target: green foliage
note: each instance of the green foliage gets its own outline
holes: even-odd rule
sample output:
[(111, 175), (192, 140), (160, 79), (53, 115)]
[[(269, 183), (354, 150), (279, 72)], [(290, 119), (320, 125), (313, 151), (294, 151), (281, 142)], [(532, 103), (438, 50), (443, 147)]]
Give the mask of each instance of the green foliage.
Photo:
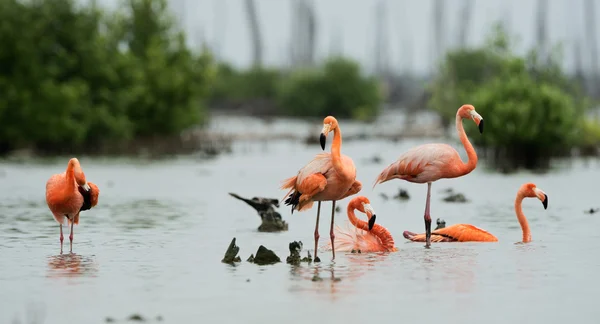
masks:
[[(582, 94), (581, 89), (562, 72), (556, 50), (544, 63), (540, 62), (540, 57), (536, 51), (532, 51), (524, 58), (511, 54), (509, 38), (498, 24), (484, 47), (475, 49), (464, 49), (448, 53), (437, 77), (431, 86), (432, 96), (429, 106), (436, 110), (449, 124), (454, 122), (456, 111), (462, 104), (472, 103), (485, 120), (485, 132), (480, 136), (471, 137), (472, 141), (480, 146), (494, 149), (507, 155), (512, 167), (536, 168), (555, 153), (567, 150), (574, 145), (580, 144), (582, 119), (589, 104)], [(469, 133), (475, 129), (473, 123), (465, 123), (465, 127)]]
[(238, 101), (256, 99), (266, 99), (275, 100), (277, 93), (279, 84), (282, 78), (278, 70), (254, 67), (247, 70), (240, 71), (225, 63), (222, 63), (218, 65), (215, 81), (211, 89), (210, 99), (213, 104), (230, 100), (233, 101)]
[(281, 86), (279, 97), (280, 106), (288, 115), (305, 117), (310, 116), (320, 116), (333, 115), (340, 118), (371, 119), (377, 115), (382, 100), (378, 84), (376, 80), (362, 76), (359, 67), (355, 62), (342, 58), (335, 58), (327, 61), (321, 69), (299, 71), (292, 74)]
[(166, 0), (127, 0), (116, 12), (106, 12), (92, 5), (82, 6), (71, 0), (2, 0), (0, 4), (0, 95), (0, 151), (21, 147), (32, 147), (53, 152), (78, 150), (108, 141), (125, 141), (135, 138), (157, 135), (173, 135), (190, 126), (203, 121), (205, 117), (202, 102), (207, 95), (213, 72), (211, 57), (205, 53), (199, 55), (191, 52), (185, 47), (184, 36), (175, 29), (168, 12)]

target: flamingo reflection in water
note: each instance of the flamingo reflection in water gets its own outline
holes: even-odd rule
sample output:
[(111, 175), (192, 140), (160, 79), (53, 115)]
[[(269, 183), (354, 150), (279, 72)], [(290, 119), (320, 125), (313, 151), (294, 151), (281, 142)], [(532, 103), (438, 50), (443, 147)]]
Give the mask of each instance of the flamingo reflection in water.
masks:
[(48, 277), (71, 277), (90, 276), (94, 277), (98, 269), (97, 265), (92, 258), (72, 253), (67, 254), (61, 254), (49, 257), (48, 264)]

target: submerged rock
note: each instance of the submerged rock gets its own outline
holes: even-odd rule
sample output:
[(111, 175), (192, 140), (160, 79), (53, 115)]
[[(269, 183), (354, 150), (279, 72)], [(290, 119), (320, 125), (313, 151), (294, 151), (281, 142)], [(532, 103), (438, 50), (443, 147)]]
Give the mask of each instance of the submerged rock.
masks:
[(599, 211), (600, 211), (600, 209), (598, 208), (590, 208), (590, 209), (585, 211), (586, 214), (593, 214)]
[(277, 199), (260, 197), (254, 197), (251, 199), (244, 198), (234, 193), (228, 193), (233, 197), (243, 201), (255, 209), (260, 217), (262, 222), (258, 229), (259, 232), (273, 232), (288, 231), (288, 224), (284, 221), (283, 221), (281, 216), (272, 206), (279, 208), (279, 202)]
[(310, 252), (308, 252), (308, 257), (302, 258), (300, 257), (300, 253), (304, 244), (300, 241), (295, 241), (290, 243), (289, 242), (289, 246), (290, 256), (287, 257), (286, 262), (293, 265), (298, 265), (302, 262), (312, 262), (312, 258), (311, 257)]
[(437, 218), (436, 223), (437, 225), (435, 229), (433, 230), (437, 230), (440, 229), (445, 228), (446, 223), (444, 222), (446, 221), (440, 218)]
[(239, 251), (239, 247), (235, 244), (236, 240), (235, 236), (231, 242), (222, 260), (223, 263), (233, 264), (235, 262), (241, 262), (241, 258), (237, 255)]
[(394, 196), (393, 195), (393, 199), (402, 200), (408, 200), (410, 197), (407, 191), (401, 188), (400, 187), (398, 194)]
[(132, 315), (127, 319), (130, 321), (138, 321), (142, 322), (146, 320), (140, 315), (138, 314), (134, 314)]
[(280, 258), (271, 250), (268, 249), (262, 245), (260, 245), (252, 262), (258, 265), (267, 265), (274, 264), (280, 262), (281, 262)]
[(464, 203), (468, 202), (468, 201), (464, 195), (460, 193), (455, 193), (457, 194), (451, 194), (445, 198), (443, 200), (446, 202), (451, 202)]

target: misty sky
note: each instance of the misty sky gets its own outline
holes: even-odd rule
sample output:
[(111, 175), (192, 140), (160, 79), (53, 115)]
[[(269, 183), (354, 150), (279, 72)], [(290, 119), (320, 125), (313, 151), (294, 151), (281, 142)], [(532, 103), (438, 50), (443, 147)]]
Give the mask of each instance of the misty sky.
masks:
[[(251, 47), (243, 0), (170, 0), (170, 4), (188, 33), (190, 45), (196, 46), (203, 34), (210, 46), (217, 50), (220, 58), (240, 67), (249, 65), (251, 58)], [(337, 32), (342, 40), (343, 53), (360, 61), (368, 68), (373, 68), (375, 10), (378, 0), (314, 0), (318, 22), (317, 58), (325, 57), (330, 52), (332, 36)], [(391, 67), (397, 70), (409, 68), (416, 73), (424, 73), (432, 69), (432, 0), (387, 0), (387, 21), (389, 54)], [(521, 39), (517, 51), (522, 53), (535, 43), (536, 0), (474, 0), (473, 16), (468, 37), (469, 45), (481, 44), (492, 23), (501, 19), (510, 22), (510, 31)], [(256, 0), (264, 41), (264, 60), (267, 65), (286, 64), (290, 34), (291, 0)], [(550, 0), (548, 18), (549, 39), (551, 43), (562, 41), (564, 45), (564, 66), (571, 69), (573, 65), (573, 40), (585, 38), (583, 0)], [(462, 4), (460, 0), (448, 0), (446, 6), (446, 30), (444, 36), (449, 47), (456, 43), (459, 14)], [(582, 49), (584, 66), (589, 65), (589, 47), (584, 44)], [(118, 4), (119, 0), (97, 0), (112, 9)]]

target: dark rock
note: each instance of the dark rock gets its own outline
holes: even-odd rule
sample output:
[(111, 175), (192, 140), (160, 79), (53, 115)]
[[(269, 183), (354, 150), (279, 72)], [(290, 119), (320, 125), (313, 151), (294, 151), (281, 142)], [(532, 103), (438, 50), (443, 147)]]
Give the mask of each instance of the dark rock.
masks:
[(593, 209), (595, 208), (590, 208), (590, 209), (585, 211), (586, 214), (593, 214), (599, 211), (600, 211), (600, 209), (599, 208)]
[(312, 262), (311, 255), (310, 257), (310, 252), (308, 252), (308, 257), (302, 258), (300, 257), (300, 253), (304, 244), (300, 241), (295, 241), (290, 243), (289, 244), (290, 256), (287, 257), (286, 262), (293, 265), (298, 265), (302, 262)]
[(380, 195), (384, 200), (388, 200), (390, 198), (384, 193), (380, 193)]
[(130, 321), (137, 321), (144, 322), (145, 320), (141, 315), (137, 314), (135, 314), (131, 315), (128, 319)]
[(341, 212), (341, 208), (338, 204), (338, 206), (336, 206), (335, 211), (336, 213), (340, 213)]
[(468, 202), (468, 201), (464, 195), (460, 193), (455, 193), (457, 194), (452, 194), (443, 199), (445, 202), (449, 202), (464, 203)]
[(283, 221), (281, 216), (272, 206), (279, 208), (279, 201), (273, 198), (253, 197), (252, 199), (248, 199), (241, 197), (234, 193), (228, 193), (233, 197), (243, 201), (255, 209), (260, 217), (262, 222), (258, 229), (259, 232), (273, 232), (288, 231), (288, 224), (284, 221)]
[(251, 254), (249, 258), (248, 257), (247, 262), (249, 262), (253, 263), (255, 258), (254, 259), (254, 254)]
[(262, 245), (260, 245), (255, 255), (253, 263), (257, 264), (258, 265), (267, 265), (274, 264), (280, 262), (281, 262), (280, 258), (271, 250), (268, 249)]
[(114, 319), (110, 317), (106, 317), (105, 322), (110, 323), (115, 322), (115, 321)]
[(408, 200), (410, 198), (408, 192), (405, 190), (401, 188), (400, 187), (398, 194), (394, 196), (393, 195), (393, 199), (402, 200)]
[(439, 217), (436, 221), (437, 226), (436, 227), (434, 230), (436, 230), (440, 229), (445, 228), (446, 223), (444, 222), (446, 221), (440, 218)]
[(236, 240), (235, 236), (231, 242), (222, 260), (223, 263), (233, 264), (235, 262), (241, 262), (241, 260), (239, 256), (237, 256), (237, 255), (239, 251), (239, 247), (235, 244)]

